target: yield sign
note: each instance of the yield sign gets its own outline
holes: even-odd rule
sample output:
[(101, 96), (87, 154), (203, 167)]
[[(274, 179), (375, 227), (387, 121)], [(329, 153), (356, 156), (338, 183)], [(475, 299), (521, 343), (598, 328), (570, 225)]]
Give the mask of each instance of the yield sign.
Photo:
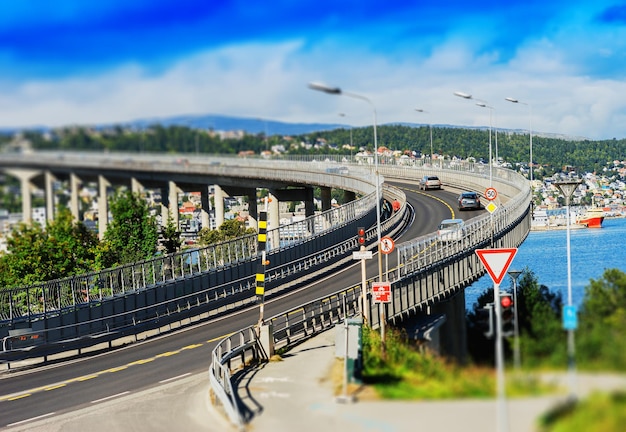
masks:
[(503, 248), (501, 249), (478, 249), (475, 251), (495, 284), (499, 284), (506, 273), (513, 259), (517, 252), (517, 248)]

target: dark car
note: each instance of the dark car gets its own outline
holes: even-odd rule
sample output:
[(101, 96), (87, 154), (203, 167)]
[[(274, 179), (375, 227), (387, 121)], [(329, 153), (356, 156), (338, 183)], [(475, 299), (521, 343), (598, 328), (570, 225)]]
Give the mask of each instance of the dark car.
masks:
[(476, 192), (462, 192), (458, 198), (458, 210), (475, 209), (480, 209), (481, 207), (480, 198)]
[(419, 185), (420, 189), (425, 190), (423, 191), (430, 189), (440, 189), (442, 188), (442, 184), (440, 180), (437, 176), (429, 175), (424, 175), (420, 181)]

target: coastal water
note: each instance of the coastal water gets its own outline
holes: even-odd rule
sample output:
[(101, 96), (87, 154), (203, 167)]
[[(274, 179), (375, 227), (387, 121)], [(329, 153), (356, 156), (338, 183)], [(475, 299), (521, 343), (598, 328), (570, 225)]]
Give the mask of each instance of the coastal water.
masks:
[[(616, 268), (626, 273), (626, 219), (622, 218), (604, 219), (602, 229), (570, 229), (570, 236), (572, 303), (579, 307), (582, 303), (586, 287), (591, 279), (600, 279), (605, 269)], [(539, 284), (545, 285), (553, 292), (561, 292), (564, 304), (567, 303), (568, 286), (567, 263), (567, 249), (566, 230), (553, 230), (551, 231), (532, 231), (520, 247), (509, 269), (522, 270), (528, 269), (534, 272)], [(486, 274), (465, 290), (466, 296), (466, 309), (471, 310), (478, 296), (493, 285), (491, 278)], [(501, 289), (509, 289), (512, 285), (512, 279), (507, 275), (500, 284)]]

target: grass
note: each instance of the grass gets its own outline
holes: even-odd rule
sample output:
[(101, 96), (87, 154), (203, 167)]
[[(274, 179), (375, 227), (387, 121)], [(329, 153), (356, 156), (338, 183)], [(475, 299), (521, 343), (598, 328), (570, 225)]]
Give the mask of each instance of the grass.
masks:
[[(496, 380), (494, 368), (471, 366), (462, 366), (427, 352), (423, 352), (416, 346), (410, 343), (400, 330), (388, 329), (384, 350), (379, 333), (363, 327), (363, 353), (364, 365), (362, 376), (364, 385), (372, 387), (379, 398), (395, 400), (409, 400), (475, 398), (491, 398), (495, 396)], [(529, 374), (514, 374), (508, 373), (506, 396), (513, 397), (547, 394), (556, 390), (553, 385), (547, 384)]]
[(585, 400), (577, 402), (570, 401), (556, 407), (540, 418), (540, 431), (545, 432), (622, 432), (626, 429), (626, 391), (610, 393), (595, 393)]

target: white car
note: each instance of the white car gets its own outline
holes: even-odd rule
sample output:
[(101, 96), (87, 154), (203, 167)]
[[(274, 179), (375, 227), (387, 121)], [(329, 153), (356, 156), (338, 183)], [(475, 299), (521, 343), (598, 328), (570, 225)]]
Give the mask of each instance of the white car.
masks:
[(437, 233), (440, 241), (447, 242), (460, 241), (464, 239), (466, 231), (464, 221), (461, 219), (444, 219), (439, 225)]
[(419, 185), (421, 189), (425, 191), (429, 189), (440, 189), (442, 188), (442, 184), (440, 180), (437, 176), (430, 175), (426, 175), (421, 178)]

